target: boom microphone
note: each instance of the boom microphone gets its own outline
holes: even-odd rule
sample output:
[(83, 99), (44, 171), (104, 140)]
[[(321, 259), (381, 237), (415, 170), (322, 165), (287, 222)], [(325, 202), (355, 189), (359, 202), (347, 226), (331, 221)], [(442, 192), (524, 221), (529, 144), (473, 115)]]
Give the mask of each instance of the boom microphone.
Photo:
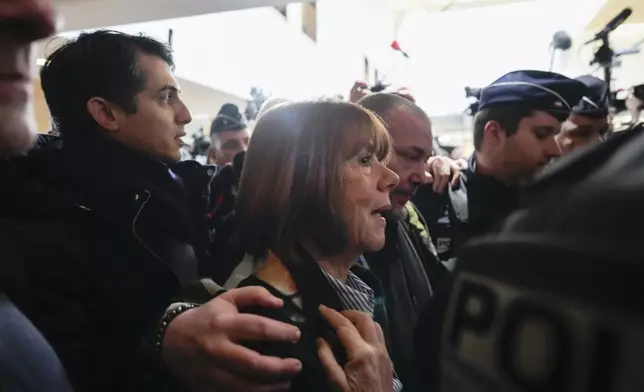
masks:
[(603, 30), (596, 34), (594, 38), (584, 44), (588, 44), (604, 38), (611, 32), (621, 25), (626, 19), (631, 16), (632, 12), (632, 8), (625, 8), (624, 10), (609, 22)]

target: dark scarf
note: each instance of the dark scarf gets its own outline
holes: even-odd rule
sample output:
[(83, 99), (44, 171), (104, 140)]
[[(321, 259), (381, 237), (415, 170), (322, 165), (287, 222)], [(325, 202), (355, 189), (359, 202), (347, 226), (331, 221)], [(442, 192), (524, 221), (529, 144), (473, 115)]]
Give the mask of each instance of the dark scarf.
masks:
[(392, 358), (396, 371), (406, 390), (414, 392), (418, 390), (415, 384), (414, 343), (413, 330), (421, 313), (430, 301), (432, 294), (432, 287), (427, 275), (431, 273), (425, 269), (429, 262), (436, 262), (435, 257), (430, 260), (423, 260), (424, 255), (417, 242), (413, 239), (408, 227), (397, 214), (389, 214), (387, 218), (386, 235), (386, 242), (384, 248), (378, 252), (364, 254), (364, 256), (370, 269), (380, 281), (384, 291), (389, 324), (389, 334)]

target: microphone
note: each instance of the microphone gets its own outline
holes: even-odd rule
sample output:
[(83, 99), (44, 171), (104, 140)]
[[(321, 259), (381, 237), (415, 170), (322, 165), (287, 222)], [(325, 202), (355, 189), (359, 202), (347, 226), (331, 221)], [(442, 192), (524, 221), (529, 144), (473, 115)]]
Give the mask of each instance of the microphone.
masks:
[(410, 57), (400, 46), (398, 42), (399, 41), (394, 40), (391, 44), (391, 48), (401, 53), (405, 57), (409, 59)]
[(572, 44), (572, 40), (570, 36), (564, 31), (559, 31), (554, 34), (553, 38), (552, 43), (553, 48), (565, 51), (571, 48)]
[(550, 61), (550, 71), (552, 72), (554, 65), (555, 56), (556, 50), (566, 51), (570, 49), (572, 45), (572, 40), (570, 36), (564, 31), (557, 31), (554, 35), (551, 44), (552, 51)]
[(609, 22), (603, 30), (596, 34), (594, 38), (586, 42), (585, 44), (588, 44), (604, 38), (611, 32), (621, 25), (632, 13), (632, 8), (626, 8)]
[(626, 55), (628, 55), (639, 54), (641, 50), (638, 48), (633, 48), (631, 49), (623, 50), (615, 53), (615, 57), (620, 57)]

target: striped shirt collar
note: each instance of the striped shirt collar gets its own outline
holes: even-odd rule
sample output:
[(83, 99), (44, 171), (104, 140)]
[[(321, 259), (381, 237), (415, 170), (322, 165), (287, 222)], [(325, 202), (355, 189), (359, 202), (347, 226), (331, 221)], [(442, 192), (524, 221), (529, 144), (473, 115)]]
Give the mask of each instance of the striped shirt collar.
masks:
[(351, 271), (348, 271), (347, 278), (345, 283), (327, 273), (326, 271), (322, 270), (323, 273), (339, 297), (344, 307), (349, 310), (355, 310), (367, 313), (373, 318), (375, 305), (375, 295), (373, 290), (367, 284)]
[[(322, 269), (321, 270), (339, 297), (345, 309), (350, 310), (355, 310), (364, 312), (369, 314), (373, 319), (375, 306), (375, 295), (373, 290), (365, 282), (352, 272), (348, 270), (347, 278), (345, 283), (332, 276)], [(401, 392), (404, 388), (394, 371), (393, 386), (393, 392)]]

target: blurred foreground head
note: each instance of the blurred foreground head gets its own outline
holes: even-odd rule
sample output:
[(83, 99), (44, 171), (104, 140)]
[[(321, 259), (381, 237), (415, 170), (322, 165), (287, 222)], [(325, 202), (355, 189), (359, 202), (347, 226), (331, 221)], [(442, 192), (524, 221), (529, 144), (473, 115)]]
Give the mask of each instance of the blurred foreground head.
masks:
[(436, 373), (432, 381), (440, 381), (442, 391), (486, 391), (519, 392), (548, 391), (608, 391), (633, 392), (641, 389), (644, 378), (644, 290), (642, 284), (644, 273), (644, 248), (640, 231), (627, 222), (644, 220), (644, 154), (644, 126), (610, 139), (581, 154), (574, 154), (559, 161), (555, 169), (528, 190), (527, 207), (509, 218), (500, 234), (473, 243), (459, 255), (452, 289), (445, 307), (443, 328), (440, 334), (433, 331), (437, 343), (420, 349), (428, 351), (439, 349), (440, 354), (433, 358)]
[(5, 0), (0, 2), (0, 155), (9, 155), (18, 154), (25, 151), (35, 139), (35, 127), (33, 110), (31, 78), (35, 67), (31, 51), (33, 42), (53, 34), (55, 27), (55, 18), (52, 1), (48, 0)]

